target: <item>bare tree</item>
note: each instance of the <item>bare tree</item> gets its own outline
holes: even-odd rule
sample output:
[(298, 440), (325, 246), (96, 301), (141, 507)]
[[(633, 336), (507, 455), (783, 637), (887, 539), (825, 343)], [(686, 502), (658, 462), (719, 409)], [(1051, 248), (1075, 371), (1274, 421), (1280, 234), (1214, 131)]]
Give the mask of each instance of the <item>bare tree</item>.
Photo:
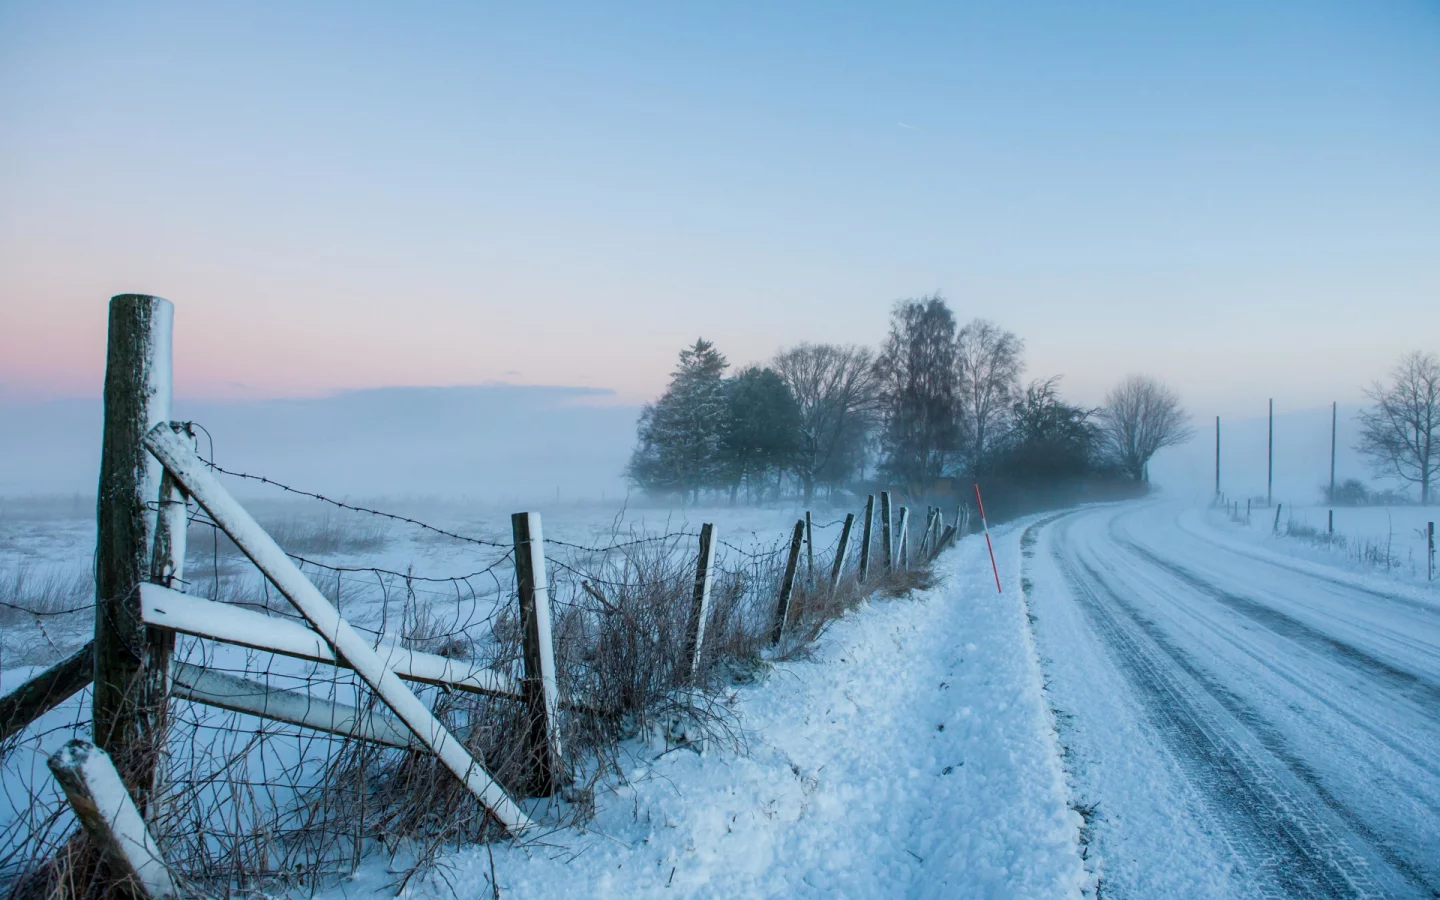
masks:
[(977, 318), (962, 328), (957, 337), (957, 370), (962, 432), (967, 445), (970, 465), (978, 468), (993, 443), (1001, 435), (1005, 418), (1021, 394), (1019, 377), (1024, 367), (1022, 356), (1024, 342), (1014, 334), (986, 320)]
[(1189, 416), (1180, 408), (1178, 394), (1150, 376), (1130, 375), (1108, 392), (1105, 402), (1098, 415), (1108, 447), (1117, 464), (1137, 481), (1148, 481), (1148, 462), (1159, 449), (1185, 442), (1193, 433), (1187, 426)]
[(777, 354), (773, 365), (794, 396), (800, 410), (800, 446), (792, 468), (803, 485), (806, 504), (811, 501), (817, 479), (838, 474), (839, 462), (850, 462), (856, 441), (870, 427), (876, 406), (877, 383), (871, 351), (864, 347), (803, 343)]
[(890, 332), (876, 361), (884, 423), (884, 471), (913, 490), (928, 487), (941, 473), (946, 453), (956, 450), (959, 436), (955, 326), (954, 316), (939, 294), (896, 303), (892, 311)]
[(1375, 383), (1364, 392), (1374, 405), (1360, 414), (1361, 436), (1356, 449), (1369, 457), (1376, 473), (1421, 485), (1421, 504), (1428, 505), (1431, 485), (1440, 467), (1440, 363), (1433, 353), (1415, 351), (1404, 356), (1392, 371), (1390, 384)]

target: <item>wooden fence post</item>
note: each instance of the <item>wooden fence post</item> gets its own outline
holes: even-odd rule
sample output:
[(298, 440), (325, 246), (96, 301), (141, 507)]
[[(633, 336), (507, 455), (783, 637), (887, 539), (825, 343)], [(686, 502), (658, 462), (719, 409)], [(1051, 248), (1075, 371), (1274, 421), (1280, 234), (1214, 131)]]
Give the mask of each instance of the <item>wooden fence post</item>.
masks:
[(549, 594), (543, 543), (542, 521), (539, 513), (512, 514), (512, 528), (523, 647), (524, 678), (521, 685), (529, 712), (527, 793), (532, 796), (550, 796), (562, 786), (563, 760), (558, 721), (558, 687), (554, 658)]
[(780, 592), (775, 611), (770, 638), (771, 645), (778, 644), (789, 614), (789, 609), (798, 562), (801, 544), (804, 536), (804, 520), (797, 520), (794, 530)]
[(72, 740), (49, 758), (48, 764), (82, 826), (107, 862), (115, 893), (161, 900), (178, 896), (172, 877), (130, 793), (108, 755), (102, 750), (84, 740)]
[(888, 573), (893, 567), (892, 546), (892, 532), (891, 499), (888, 491), (882, 491), (880, 496), (881, 502), (881, 528), (882, 562), (884, 570)]
[(111, 298), (104, 396), (104, 420), (97, 506), (96, 591), (92, 720), (94, 742), (111, 757), (143, 818), (155, 783), (159, 745), (162, 740), (171, 641), (143, 625), (139, 586), (150, 578), (158, 515), (151, 507), (160, 495), (162, 468), (141, 443), (154, 426), (171, 419), (173, 306), (166, 300), (155, 296), (127, 294)]
[(684, 654), (681, 659), (686, 660), (687, 677), (693, 680), (698, 672), (703, 648), (704, 633), (708, 614), (716, 544), (713, 523), (703, 523), (700, 533), (696, 575)]
[(908, 568), (908, 537), (909, 515), (908, 506), (902, 506), (900, 510), (900, 517), (898, 525), (898, 560), (900, 568)]
[(858, 578), (859, 583), (863, 584), (867, 582), (870, 559), (871, 533), (875, 500), (875, 495), (867, 495), (862, 532)]
[(830, 580), (830, 589), (833, 594), (837, 589), (847, 557), (848, 546), (855, 518), (854, 513), (848, 513), (843, 524), (836, 556), (832, 568)]
[(1429, 521), (1427, 525), (1428, 539), (1427, 537), (1428, 551), (1428, 580), (1433, 580), (1435, 571), (1436, 550), (1435, 549), (1435, 525), (1433, 521)]
[(805, 513), (805, 537), (807, 557), (807, 584), (813, 587), (815, 582), (814, 569), (814, 545), (812, 519), (811, 513), (808, 509)]
[(1276, 511), (1274, 521), (1272, 528), (1272, 533), (1278, 533), (1278, 527), (1281, 514), (1281, 511), (1283, 504), (1276, 504)]

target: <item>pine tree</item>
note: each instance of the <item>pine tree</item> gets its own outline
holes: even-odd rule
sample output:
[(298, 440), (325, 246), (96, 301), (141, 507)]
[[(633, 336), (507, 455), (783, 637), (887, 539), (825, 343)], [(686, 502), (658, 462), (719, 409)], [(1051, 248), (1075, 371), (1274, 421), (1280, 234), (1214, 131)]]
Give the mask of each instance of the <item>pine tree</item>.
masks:
[(724, 480), (726, 464), (720, 447), (728, 413), (724, 377), (728, 363), (711, 342), (699, 338), (694, 345), (681, 351), (678, 366), (665, 393), (654, 403), (645, 405), (637, 426), (638, 443), (627, 469), (627, 475), (643, 490), (658, 493), (678, 493), (698, 499), (699, 490), (721, 486)]

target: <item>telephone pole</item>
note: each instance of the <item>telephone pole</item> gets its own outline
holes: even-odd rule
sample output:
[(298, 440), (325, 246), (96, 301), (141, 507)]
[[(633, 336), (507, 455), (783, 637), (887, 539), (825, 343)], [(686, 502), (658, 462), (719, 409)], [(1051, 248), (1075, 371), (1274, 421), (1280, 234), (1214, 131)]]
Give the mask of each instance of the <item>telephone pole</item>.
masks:
[(1273, 439), (1274, 435), (1273, 414), (1273, 397), (1269, 401), (1269, 419), (1267, 459), (1267, 507), (1273, 506)]
[(1221, 442), (1220, 418), (1217, 414), (1215, 429), (1215, 496), (1218, 503), (1221, 491), (1221, 466), (1220, 462)]
[(1334, 506), (1335, 494), (1336, 439), (1337, 435), (1338, 401), (1332, 401), (1332, 441), (1330, 461), (1330, 482), (1328, 499), (1330, 505)]

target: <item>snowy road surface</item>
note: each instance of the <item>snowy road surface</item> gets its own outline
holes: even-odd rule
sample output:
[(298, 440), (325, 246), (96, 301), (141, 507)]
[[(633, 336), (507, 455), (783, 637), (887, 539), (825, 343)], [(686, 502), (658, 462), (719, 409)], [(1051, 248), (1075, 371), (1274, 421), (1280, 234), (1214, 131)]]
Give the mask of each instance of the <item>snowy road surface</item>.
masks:
[(1073, 793), (1081, 806), (1092, 806), (1090, 857), (1104, 897), (1440, 897), (1440, 604), (1415, 587), (1380, 588), (1349, 573), (1302, 562), (1233, 538), (1203, 511), (1150, 503), (1094, 508), (1050, 517), (1026, 530), (1024, 566), (1036, 638), (1060, 728)]

